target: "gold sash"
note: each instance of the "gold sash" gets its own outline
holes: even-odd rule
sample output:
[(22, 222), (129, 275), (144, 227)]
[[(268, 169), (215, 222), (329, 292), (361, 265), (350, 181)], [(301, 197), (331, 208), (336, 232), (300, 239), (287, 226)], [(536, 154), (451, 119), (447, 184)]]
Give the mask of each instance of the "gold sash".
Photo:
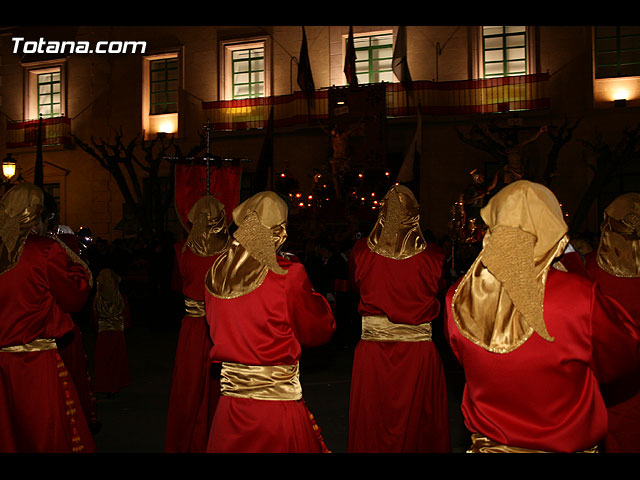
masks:
[(55, 339), (36, 339), (24, 345), (9, 346), (0, 348), (0, 352), (13, 353), (17, 353), (49, 350), (58, 348)]
[(430, 322), (417, 325), (401, 324), (392, 323), (386, 316), (362, 316), (362, 340), (382, 342), (411, 342), (432, 341), (432, 326)]
[(195, 317), (205, 317), (205, 301), (199, 301), (191, 299), (192, 298), (185, 297), (184, 302), (185, 300), (185, 312), (186, 316)]
[(302, 391), (299, 379), (299, 367), (298, 362), (294, 365), (252, 366), (235, 363), (223, 362), (221, 370), (221, 395), (234, 397), (276, 401), (297, 400), (302, 399)]
[(102, 319), (98, 321), (98, 332), (111, 331), (124, 331), (124, 318), (120, 315), (106, 319)]
[[(530, 449), (499, 444), (480, 434), (472, 434), (472, 445), (466, 453), (552, 453), (546, 451)], [(577, 453), (598, 453), (598, 447), (596, 446), (586, 450)]]

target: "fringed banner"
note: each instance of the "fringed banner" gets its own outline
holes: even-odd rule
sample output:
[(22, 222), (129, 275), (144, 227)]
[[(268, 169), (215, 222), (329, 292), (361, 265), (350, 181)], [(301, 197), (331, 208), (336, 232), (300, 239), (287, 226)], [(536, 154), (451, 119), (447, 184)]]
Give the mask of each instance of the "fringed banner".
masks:
[(313, 93), (309, 99), (300, 91), (288, 95), (238, 100), (203, 102), (202, 107), (214, 130), (241, 130), (265, 127), (272, 107), (274, 111), (274, 127), (283, 127), (314, 122), (318, 120), (327, 118), (328, 107), (327, 103), (328, 95), (327, 90), (321, 90)]
[[(386, 116), (391, 117), (415, 115), (419, 105), (423, 114), (432, 115), (458, 115), (546, 109), (550, 107), (549, 84), (549, 73), (503, 77), (487, 79), (441, 82), (421, 81), (411, 82), (409, 92), (402, 83), (384, 83), (386, 91)], [(216, 130), (239, 130), (265, 127), (272, 105), (274, 109), (274, 126), (279, 127), (290, 126), (329, 119), (328, 90), (317, 90), (308, 102), (302, 91), (289, 95), (240, 100), (203, 102), (202, 106), (209, 120)]]
[[(14, 121), (7, 123), (7, 140), (6, 147), (11, 148), (32, 147), (37, 146), (38, 138), (38, 120)], [(55, 117), (51, 118), (42, 118), (43, 136), (43, 146), (58, 145), (71, 146), (71, 140), (70, 131), (71, 119), (68, 117)]]
[[(175, 207), (184, 228), (188, 231), (189, 222), (187, 218), (188, 213), (198, 199), (207, 194), (207, 166), (199, 164), (191, 164), (177, 163), (175, 167)], [(228, 223), (229, 222), (234, 208), (238, 205), (241, 185), (241, 167), (238, 161), (227, 165), (211, 165), (209, 169), (209, 194), (224, 204)]]
[(408, 95), (403, 85), (399, 83), (387, 84), (387, 116), (403, 116), (416, 114), (418, 104), (423, 114), (438, 115), (458, 115), (507, 112), (521, 110), (534, 110), (550, 108), (549, 85), (549, 73), (462, 81), (440, 82), (419, 81), (412, 84)]

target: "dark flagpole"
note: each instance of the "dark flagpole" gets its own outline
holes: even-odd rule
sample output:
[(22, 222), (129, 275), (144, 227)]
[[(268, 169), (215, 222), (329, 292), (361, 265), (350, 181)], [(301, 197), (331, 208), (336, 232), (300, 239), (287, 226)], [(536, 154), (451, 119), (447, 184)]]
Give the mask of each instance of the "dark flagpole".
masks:
[(38, 122), (37, 137), (37, 147), (35, 164), (34, 173), (34, 185), (35, 185), (43, 189), (44, 185), (43, 162), (43, 153), (42, 148), (43, 144), (42, 125), (42, 116), (39, 116)]

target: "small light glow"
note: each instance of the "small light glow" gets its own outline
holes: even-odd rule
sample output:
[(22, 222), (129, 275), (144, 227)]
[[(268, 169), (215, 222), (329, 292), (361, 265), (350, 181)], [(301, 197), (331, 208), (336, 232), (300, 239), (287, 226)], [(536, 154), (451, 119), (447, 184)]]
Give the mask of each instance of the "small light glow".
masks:
[(365, 197), (361, 197), (360, 199), (363, 203), (365, 201)]
[(304, 207), (304, 202), (299, 202), (298, 205), (300, 207)]
[(301, 193), (297, 193), (295, 194), (296, 198), (301, 198), (302, 194)]
[(386, 171), (385, 174), (385, 176), (388, 176), (386, 177), (390, 176), (390, 172)]
[(2, 165), (2, 170), (3, 174), (7, 179), (11, 179), (15, 174), (16, 169), (16, 165), (15, 162), (5, 161)]
[(285, 176), (286, 178), (286, 174), (284, 172), (280, 174), (280, 177), (284, 178)]
[(359, 173), (358, 176), (359, 178), (363, 178), (363, 174), (361, 173)]
[(625, 100), (629, 98), (629, 92), (627, 89), (619, 88), (614, 91), (613, 96), (613, 100)]

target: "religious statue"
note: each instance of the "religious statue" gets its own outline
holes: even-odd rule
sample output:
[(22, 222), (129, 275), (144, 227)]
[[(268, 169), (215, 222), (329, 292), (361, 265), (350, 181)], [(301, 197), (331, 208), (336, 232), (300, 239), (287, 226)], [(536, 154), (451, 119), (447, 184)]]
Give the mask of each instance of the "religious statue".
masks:
[(537, 133), (530, 138), (519, 143), (517, 141), (517, 131), (513, 136), (513, 140), (507, 140), (496, 136), (486, 127), (483, 128), (483, 133), (504, 148), (507, 159), (507, 163), (504, 168), (504, 175), (503, 180), (505, 185), (524, 178), (524, 168), (522, 164), (522, 151), (525, 146), (537, 140), (542, 134), (547, 132), (548, 126), (541, 126)]

